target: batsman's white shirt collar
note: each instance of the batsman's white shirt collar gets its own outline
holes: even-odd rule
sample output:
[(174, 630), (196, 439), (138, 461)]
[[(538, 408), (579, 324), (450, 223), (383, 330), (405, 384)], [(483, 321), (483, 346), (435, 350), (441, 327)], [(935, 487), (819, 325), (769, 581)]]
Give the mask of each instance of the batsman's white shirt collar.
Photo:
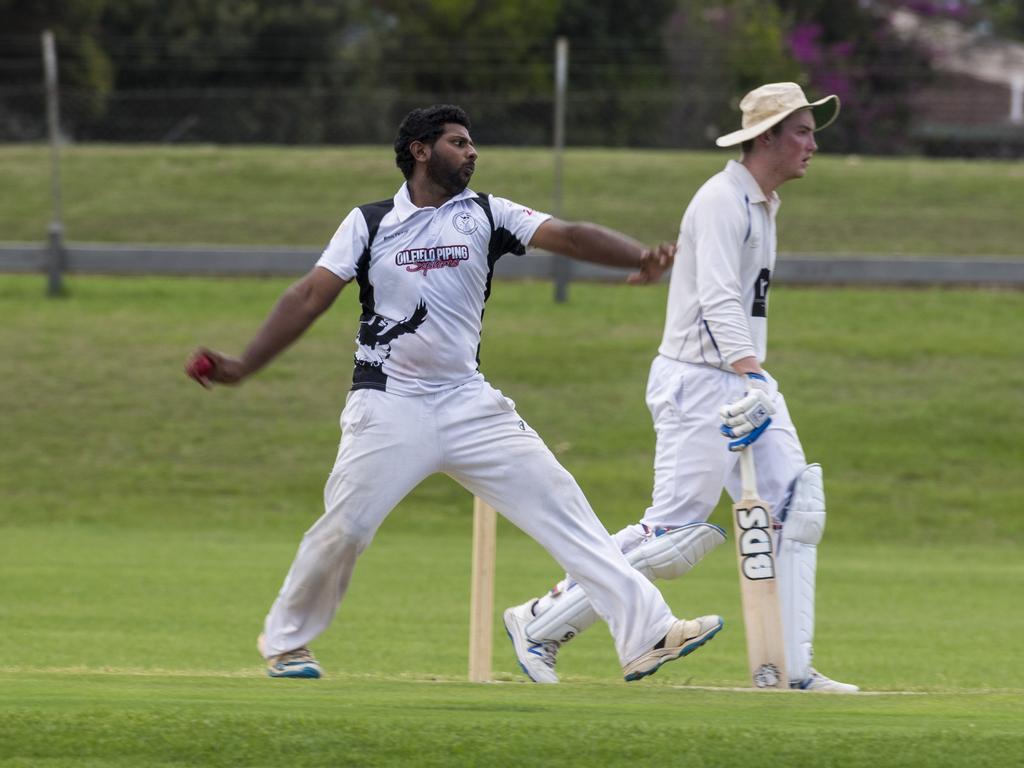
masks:
[(780, 199), (777, 193), (773, 191), (770, 197), (766, 196), (755, 178), (741, 162), (734, 160), (729, 160), (724, 171), (739, 183), (748, 199), (752, 203), (770, 202), (774, 207), (779, 205)]
[[(409, 192), (407, 183), (403, 183), (394, 197), (394, 210), (399, 222), (403, 222), (418, 211), (425, 210), (433, 211), (438, 209), (429, 206), (422, 208), (416, 206), (412, 201)], [(476, 197), (476, 193), (466, 187), (462, 192), (445, 202), (440, 208), (444, 208), (455, 202), (471, 198)]]

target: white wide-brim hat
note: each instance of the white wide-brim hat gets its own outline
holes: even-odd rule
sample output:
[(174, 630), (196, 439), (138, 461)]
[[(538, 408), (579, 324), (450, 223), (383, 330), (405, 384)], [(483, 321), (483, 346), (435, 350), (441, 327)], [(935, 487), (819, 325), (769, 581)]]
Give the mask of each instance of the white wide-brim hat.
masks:
[(720, 147), (732, 146), (757, 137), (796, 111), (809, 108), (813, 111), (816, 123), (815, 131), (820, 130), (833, 122), (838, 114), (840, 106), (839, 98), (835, 95), (830, 95), (814, 102), (809, 102), (800, 86), (795, 83), (785, 82), (764, 85), (745, 95), (739, 105), (742, 112), (742, 129), (719, 137), (715, 144)]

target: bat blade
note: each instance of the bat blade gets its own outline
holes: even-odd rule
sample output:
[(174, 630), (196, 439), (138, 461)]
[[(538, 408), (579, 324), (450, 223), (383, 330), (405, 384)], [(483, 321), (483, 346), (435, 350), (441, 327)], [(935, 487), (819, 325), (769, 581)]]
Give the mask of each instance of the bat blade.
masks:
[(785, 650), (772, 530), (771, 505), (758, 497), (752, 457), (748, 449), (741, 452), (740, 460), (743, 491), (743, 498), (733, 506), (734, 536), (736, 543), (740, 590), (747, 645), (749, 668), (752, 683), (755, 687), (789, 689), (785, 663)]

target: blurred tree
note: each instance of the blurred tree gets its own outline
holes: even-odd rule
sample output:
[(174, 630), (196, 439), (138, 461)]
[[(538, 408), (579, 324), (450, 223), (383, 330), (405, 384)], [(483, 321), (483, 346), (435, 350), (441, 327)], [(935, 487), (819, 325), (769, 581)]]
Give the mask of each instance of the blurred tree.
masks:
[(642, 3), (611, 0), (524, 0), (514, 3), (496, 3), (485, 0), (398, 0), (376, 4), (391, 13), (392, 27), (378, 38), (384, 52), (386, 81), (409, 96), (396, 101), (396, 114), (423, 101), (421, 94), (458, 102), (469, 109), (476, 123), (474, 134), (483, 142), (544, 143), (551, 141), (554, 41), (560, 34), (570, 38), (570, 104), (567, 116), (567, 141), (574, 144), (615, 145), (652, 142), (664, 118), (649, 97), (662, 98), (668, 81), (659, 31), (675, 0), (648, 0)]
[(489, 143), (543, 144), (551, 140), (554, 38), (561, 33), (570, 38), (568, 140), (571, 144), (704, 147), (737, 121), (736, 104), (742, 93), (763, 82), (794, 79), (812, 95), (837, 92), (844, 104), (842, 120), (821, 139), (828, 150), (893, 153), (908, 148), (909, 95), (927, 76), (927, 55), (898, 40), (889, 29), (885, 13), (898, 6), (953, 17), (976, 26), (1021, 34), (1024, 29), (1024, 0), (516, 0), (175, 0), (0, 0), (0, 19), (5, 55), (0, 64), (0, 131), (5, 137), (42, 135), (38, 31), (52, 27), (59, 42), (64, 120), (73, 137), (85, 140), (173, 140), (315, 142), (382, 141), (409, 108), (438, 100), (460, 103), (472, 113), (477, 139)]
[(732, 0), (722, 8), (725, 12), (717, 24), (725, 44), (727, 66), (735, 85), (737, 94), (742, 94), (766, 82), (794, 81), (801, 73), (785, 43), (788, 25), (776, 5), (755, 0)]
[(550, 98), (552, 86), (553, 31), (560, 3), (547, 0), (523, 0), (513, 3), (478, 0), (382, 0), (375, 5), (387, 18), (387, 23), (376, 31), (376, 42), (381, 54), (381, 66), (377, 73), (379, 87), (393, 94), (390, 103), (380, 105), (381, 117), (390, 124), (391, 133), (407, 110), (436, 101), (456, 103), (465, 108), (474, 122), (474, 137), (481, 142), (544, 143), (550, 140)]
[[(359, 31), (381, 17), (368, 0), (263, 0), (191, 0), (169, 3), (152, 0), (68, 0), (39, 2), (0, 0), (0, 25), (12, 40), (27, 41), (45, 27), (54, 30), (58, 42), (65, 127), (79, 139), (159, 139), (188, 137), (189, 130), (204, 140), (243, 141), (326, 141), (336, 114), (353, 115), (360, 121), (365, 110), (343, 97), (356, 95), (374, 64), (373, 48)], [(35, 53), (18, 53), (38, 60), (38, 42)]]
[(675, 8), (675, 0), (649, 0), (643, 3), (617, 2), (613, 0), (561, 0), (554, 34), (566, 36), (570, 40), (569, 103), (567, 118), (567, 142), (578, 145), (649, 145), (663, 143), (671, 116), (663, 107), (671, 85), (662, 32)]
[[(137, 129), (143, 119), (162, 137), (181, 136), (192, 130), (206, 140), (302, 142), (325, 141), (334, 111), (347, 107), (337, 99), (350, 73), (340, 59), (342, 32), (363, 19), (365, 3), (324, 0), (299, 0), (254, 3), (249, 0), (192, 0), (170, 4), (156, 0), (119, 0), (110, 4), (102, 18), (101, 43), (118, 61), (117, 84), (119, 91), (135, 93), (132, 100), (111, 104), (111, 121)], [(170, 103), (162, 91), (176, 88), (176, 100)], [(144, 111), (138, 109), (140, 103), (148, 104)]]
[(1024, 0), (979, 0), (979, 6), (986, 10), (993, 23), (994, 32), (998, 35), (1018, 39), (1024, 39)]
[(930, 75), (927, 53), (899, 39), (892, 31), (886, 18), (884, 3), (852, 3), (845, 0), (776, 0), (789, 20), (788, 44), (794, 58), (803, 70), (800, 80), (817, 94), (836, 93), (844, 106), (839, 120), (821, 139), (823, 146), (834, 151), (880, 153), (902, 152), (912, 148), (910, 94), (926, 82)]
[(786, 20), (774, 4), (750, 0), (722, 0), (712, 3), (695, 0), (677, 0), (677, 9), (669, 21), (665, 34), (665, 43), (669, 50), (674, 91), (679, 95), (673, 108), (672, 133), (676, 144), (683, 146), (713, 146), (714, 137), (739, 127), (738, 102), (744, 93), (766, 82), (799, 80), (801, 73), (786, 44)]
[(38, 90), (42, 81), (41, 34), (44, 30), (52, 30), (59, 50), (59, 80), (63, 88), (82, 89), (84, 96), (80, 109), (92, 119), (103, 113), (105, 101), (114, 84), (114, 69), (111, 60), (96, 39), (96, 31), (108, 0), (0, 0), (0, 27), (2, 31), (5, 56), (22, 64), (15, 68), (5, 68), (3, 80), (4, 89), (0, 96), (0, 112), (10, 131), (12, 121), (22, 124), (20, 128), (32, 137), (45, 136), (45, 112), (40, 107), (42, 95)]

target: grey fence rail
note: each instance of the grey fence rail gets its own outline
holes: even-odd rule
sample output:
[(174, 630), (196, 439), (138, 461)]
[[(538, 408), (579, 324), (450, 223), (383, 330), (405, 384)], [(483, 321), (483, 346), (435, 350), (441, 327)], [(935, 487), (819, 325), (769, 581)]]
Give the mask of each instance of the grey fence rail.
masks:
[[(237, 246), (159, 246), (70, 243), (64, 249), (62, 271), (68, 274), (166, 275), (191, 276), (286, 276), (304, 274), (318, 258), (319, 250), (312, 248), (280, 248)], [(967, 259), (952, 257), (895, 258), (853, 254), (829, 255), (782, 253), (778, 260), (775, 277), (780, 283), (814, 285), (971, 285), (1024, 287), (1024, 258), (987, 258)], [(50, 266), (50, 253), (47, 245), (40, 243), (0, 243), (0, 273), (47, 273)], [(495, 277), (507, 279), (551, 279), (555, 260), (548, 254), (534, 252), (523, 257), (506, 257), (499, 262)], [(572, 280), (621, 280), (624, 273), (620, 270), (578, 262), (571, 262)]]

